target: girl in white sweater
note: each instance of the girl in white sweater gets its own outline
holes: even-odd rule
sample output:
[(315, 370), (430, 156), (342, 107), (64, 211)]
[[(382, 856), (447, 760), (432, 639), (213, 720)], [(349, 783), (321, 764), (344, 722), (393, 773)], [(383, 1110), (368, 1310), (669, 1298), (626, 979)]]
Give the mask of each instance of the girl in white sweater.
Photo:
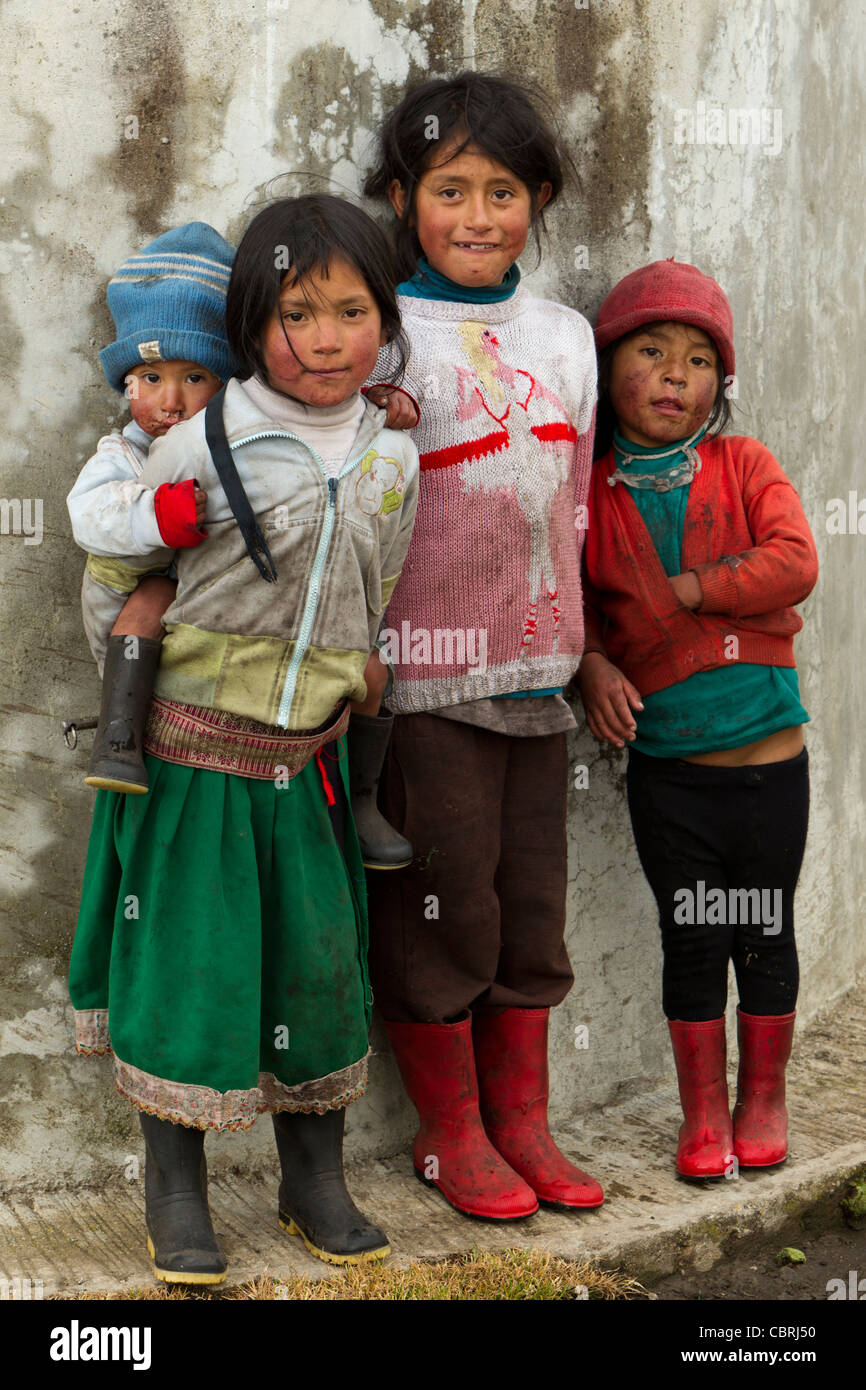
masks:
[(591, 328), (577, 311), (533, 297), (520, 282), (517, 259), (563, 185), (567, 157), (528, 93), (510, 81), (472, 72), (425, 83), (408, 94), (384, 124), (378, 164), (365, 191), (389, 200), (397, 217), (396, 239), (403, 277), (398, 300), (412, 350), (405, 384), (422, 408), (415, 434), (421, 461), (418, 517), (403, 572), (388, 607), (384, 637), (396, 670), (390, 705), (396, 715), (383, 808), (416, 849), (412, 867), (371, 884), (371, 963), (375, 991), (409, 1094), (422, 1116), (414, 1153), (416, 1170), (462, 1212), (495, 1220), (512, 1220), (532, 1214), (540, 1202), (568, 1208), (600, 1206), (602, 1188), (560, 1153), (547, 1128), (547, 1033), (549, 1013), (574, 983), (565, 945), (567, 732), (576, 722), (561, 692), (578, 668), (583, 646), (579, 558), (591, 460), (595, 358)]

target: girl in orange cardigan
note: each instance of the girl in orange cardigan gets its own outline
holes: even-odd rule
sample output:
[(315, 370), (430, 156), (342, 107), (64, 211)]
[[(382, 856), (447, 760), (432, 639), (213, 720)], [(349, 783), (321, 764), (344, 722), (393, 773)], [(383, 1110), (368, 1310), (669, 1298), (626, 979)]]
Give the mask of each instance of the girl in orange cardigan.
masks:
[[(689, 1178), (721, 1177), (742, 1167), (773, 1167), (787, 1157), (785, 1070), (791, 1048), (798, 983), (793, 901), (807, 833), (809, 785), (802, 726), (809, 718), (800, 701), (792, 642), (803, 623), (794, 610), (817, 582), (817, 552), (796, 491), (770, 452), (755, 439), (723, 436), (735, 366), (731, 306), (717, 283), (691, 266), (669, 260), (652, 264), (625, 277), (605, 300), (598, 315), (599, 409), (585, 553), (586, 648), (578, 677), (590, 731), (619, 748), (629, 744), (628, 803), (639, 856), (658, 905), (663, 947), (663, 1007), (669, 1021), (684, 1116), (676, 1157), (677, 1172)], [(730, 959), (738, 984), (739, 1075), (732, 1123), (726, 1079), (725, 1010)]]

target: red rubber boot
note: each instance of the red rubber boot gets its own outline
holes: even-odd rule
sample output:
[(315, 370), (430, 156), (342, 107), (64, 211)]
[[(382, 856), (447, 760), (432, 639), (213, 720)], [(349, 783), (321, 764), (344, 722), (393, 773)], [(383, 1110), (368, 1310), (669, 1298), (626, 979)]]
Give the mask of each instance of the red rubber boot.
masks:
[(734, 1154), (732, 1126), (727, 1085), (725, 1018), (696, 1022), (668, 1020), (677, 1071), (680, 1098), (685, 1119), (680, 1129), (676, 1160), (677, 1173), (690, 1178), (722, 1177), (732, 1164)]
[(736, 1101), (733, 1118), (734, 1151), (742, 1167), (768, 1167), (783, 1163), (787, 1155), (787, 1111), (785, 1103), (785, 1069), (790, 1056), (794, 1027), (795, 1013), (778, 1016), (752, 1016), (738, 1009), (739, 1064)]
[(593, 1178), (570, 1162), (558, 1149), (548, 1129), (548, 1033), (549, 1009), (508, 1008), (500, 1013), (477, 1012), (472, 1019), (482, 1121), (495, 1148), (515, 1171), (531, 1186), (541, 1203), (560, 1208), (588, 1208), (601, 1206), (605, 1197), (601, 1187)]
[(408, 1094), (419, 1112), (421, 1125), (412, 1150), (417, 1177), (438, 1189), (450, 1204), (464, 1214), (490, 1221), (511, 1221), (531, 1215), (539, 1208), (534, 1192), (498, 1154), (485, 1133), (478, 1108), (478, 1090), (472, 1044), (471, 1018), (450, 1025), (385, 1022)]

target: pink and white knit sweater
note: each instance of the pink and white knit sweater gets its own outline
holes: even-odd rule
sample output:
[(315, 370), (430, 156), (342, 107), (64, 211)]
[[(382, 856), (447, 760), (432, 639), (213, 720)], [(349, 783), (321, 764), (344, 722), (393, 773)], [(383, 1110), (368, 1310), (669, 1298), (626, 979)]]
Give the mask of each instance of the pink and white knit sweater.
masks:
[(584, 640), (580, 570), (591, 462), (597, 362), (591, 328), (581, 314), (556, 303), (535, 298), (520, 284), (510, 300), (481, 305), (398, 297), (412, 352), (404, 385), (420, 403), (422, 416), (413, 436), (420, 453), (420, 490), (415, 526), (402, 573), (386, 611), (382, 634), (395, 668), (395, 685), (387, 704), (398, 713), (418, 712), (510, 692), (564, 686), (578, 668)]

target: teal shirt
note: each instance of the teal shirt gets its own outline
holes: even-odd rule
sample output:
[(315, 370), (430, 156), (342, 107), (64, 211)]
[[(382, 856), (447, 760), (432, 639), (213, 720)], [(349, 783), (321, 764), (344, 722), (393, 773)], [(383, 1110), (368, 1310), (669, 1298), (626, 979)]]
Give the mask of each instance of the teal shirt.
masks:
[[(809, 722), (809, 716), (801, 704), (796, 669), (736, 662), (695, 674), (660, 691), (643, 697), (644, 711), (635, 712), (637, 731), (631, 746), (641, 753), (658, 757), (681, 757), (739, 747), (762, 739), (782, 729)], [(656, 547), (666, 575), (681, 573), (681, 543), (690, 486), (686, 485), (666, 493), (634, 488), (628, 490)], [(633, 471), (647, 473), (663, 471), (685, 458), (682, 453), (659, 460), (642, 459), (630, 466)], [(641, 457), (658, 451), (624, 440), (615, 430), (614, 441), (617, 464), (623, 468), (622, 451)]]

